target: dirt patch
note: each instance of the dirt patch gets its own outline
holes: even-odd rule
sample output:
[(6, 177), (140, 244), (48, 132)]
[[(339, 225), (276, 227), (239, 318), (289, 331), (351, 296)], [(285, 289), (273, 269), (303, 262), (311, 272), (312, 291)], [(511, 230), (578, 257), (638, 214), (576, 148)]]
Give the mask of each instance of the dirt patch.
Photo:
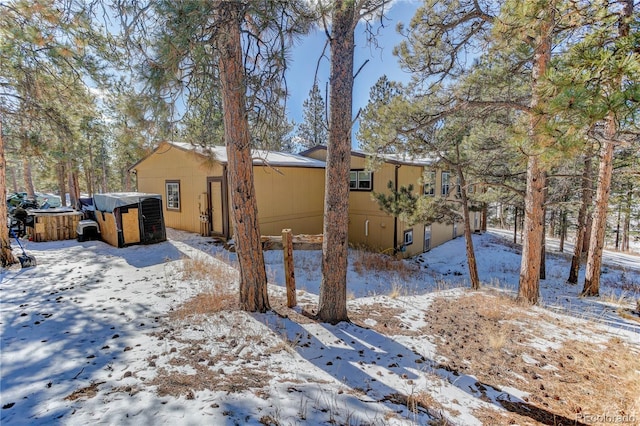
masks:
[[(593, 415), (622, 416), (640, 416), (640, 381), (637, 373), (640, 368), (637, 351), (618, 339), (589, 342), (548, 336), (548, 324), (568, 330), (576, 325), (561, 324), (558, 319), (520, 306), (507, 297), (476, 293), (453, 300), (441, 298), (436, 300), (425, 315), (428, 325), (424, 331), (436, 337), (437, 353), (447, 359), (438, 366), (457, 375), (469, 375), (478, 378), (478, 385), (496, 389), (515, 388), (527, 393), (522, 402), (509, 402), (506, 397), (501, 405), (508, 411), (499, 418), (493, 410), (476, 413), (483, 422), (494, 424), (579, 424)], [(544, 348), (539, 348), (539, 341), (554, 343)]]
[(362, 305), (352, 308), (348, 314), (352, 322), (364, 328), (369, 328), (385, 335), (396, 335), (415, 336), (420, 334), (421, 331), (413, 330), (401, 319), (401, 315), (404, 311), (399, 308), (391, 308), (383, 304), (377, 303), (372, 304)]
[(65, 400), (74, 401), (80, 399), (90, 399), (96, 396), (98, 391), (98, 386), (106, 382), (95, 382), (90, 385), (83, 388), (78, 389), (69, 395), (64, 398)]

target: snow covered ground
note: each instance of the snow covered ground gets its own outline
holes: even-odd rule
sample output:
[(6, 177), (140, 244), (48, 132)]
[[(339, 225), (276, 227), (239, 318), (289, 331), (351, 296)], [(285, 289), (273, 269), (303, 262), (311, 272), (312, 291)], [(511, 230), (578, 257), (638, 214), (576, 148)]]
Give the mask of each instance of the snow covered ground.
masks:
[[(573, 417), (558, 414), (552, 399), (565, 400), (565, 396), (549, 395), (550, 403), (537, 401), (523, 373), (501, 364), (510, 377), (481, 375), (480, 361), (471, 354), (459, 360), (442, 345), (456, 341), (462, 326), (446, 326), (442, 321), (462, 317), (478, 300), (485, 310), (501, 295), (517, 291), (520, 258), (518, 246), (509, 243), (509, 235), (498, 231), (473, 236), (482, 284), (498, 291), (469, 292), (463, 237), (406, 262), (401, 269), (375, 268), (366, 254), (352, 250), (348, 276), (349, 314), (353, 322), (333, 326), (314, 322), (306, 314), (316, 307), (320, 280), (320, 251), (294, 251), (299, 306), (291, 311), (282, 305), (285, 295), (281, 251), (265, 251), (273, 312), (258, 314), (224, 310), (207, 315), (184, 315), (183, 303), (211, 287), (213, 283), (185, 276), (185, 259), (206, 259), (216, 271), (234, 264), (234, 257), (207, 238), (169, 229), (169, 241), (159, 244), (118, 249), (99, 241), (28, 243), (26, 249), (39, 261), (35, 268), (3, 270), (0, 285), (0, 396), (2, 425), (39, 424), (425, 424), (437, 421), (463, 425), (512, 423), (503, 415), (518, 411), (523, 424), (545, 424), (547, 416), (588, 424), (598, 416), (615, 415), (631, 424), (640, 421), (640, 400), (614, 413), (605, 410), (587, 413), (576, 409)], [(548, 361), (566, 341), (583, 341), (603, 348), (614, 342), (618, 351), (630, 353), (631, 368), (624, 368), (640, 381), (640, 342), (640, 322), (631, 314), (640, 295), (640, 257), (607, 253), (600, 298), (579, 298), (582, 281), (575, 287), (566, 284), (570, 254), (559, 254), (550, 244), (546, 280), (541, 282), (541, 307), (496, 309), (501, 312), (484, 312), (482, 320), (495, 318), (496, 331), (477, 349), (493, 348), (496, 361), (507, 352), (529, 374), (535, 367), (534, 381), (562, 363)], [(521, 351), (514, 355), (505, 342), (489, 342), (505, 323), (518, 332), (534, 333), (531, 323), (523, 326), (523, 316), (530, 316), (538, 334), (520, 343)], [(236, 289), (232, 277), (218, 272), (217, 291)], [(465, 308), (448, 319), (443, 307), (450, 300)], [(505, 310), (520, 310), (516, 316), (502, 318)], [(471, 319), (471, 326), (485, 323)]]

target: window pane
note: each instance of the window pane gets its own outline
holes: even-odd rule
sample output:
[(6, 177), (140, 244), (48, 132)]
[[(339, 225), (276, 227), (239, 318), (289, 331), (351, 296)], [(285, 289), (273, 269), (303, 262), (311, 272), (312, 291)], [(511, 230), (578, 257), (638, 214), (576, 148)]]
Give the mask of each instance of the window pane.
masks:
[(424, 194), (427, 195), (431, 195), (431, 196), (435, 195), (435, 172), (426, 172), (425, 175)]
[(405, 245), (409, 245), (413, 243), (413, 230), (406, 230), (408, 231), (404, 231), (404, 243)]
[(362, 171), (358, 171), (358, 189), (371, 189), (371, 172)]
[(442, 189), (441, 193), (444, 197), (445, 196), (449, 194), (449, 176), (450, 176), (449, 172), (444, 172), (443, 170), (442, 175)]
[(168, 209), (180, 209), (179, 188), (179, 182), (166, 182), (166, 201)]
[(357, 187), (357, 172), (355, 171), (350, 171), (350, 189), (356, 189)]

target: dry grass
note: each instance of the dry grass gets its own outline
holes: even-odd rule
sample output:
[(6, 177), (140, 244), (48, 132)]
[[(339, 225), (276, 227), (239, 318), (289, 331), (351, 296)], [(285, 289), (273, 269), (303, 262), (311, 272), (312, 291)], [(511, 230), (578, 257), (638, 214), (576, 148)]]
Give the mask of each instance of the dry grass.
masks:
[(183, 280), (192, 281), (208, 281), (235, 282), (239, 277), (238, 271), (231, 266), (229, 259), (220, 253), (217, 257), (203, 256), (199, 256), (192, 258), (184, 258), (181, 272)]
[(442, 298), (435, 301), (427, 314), (428, 333), (437, 336), (438, 353), (450, 361), (439, 366), (457, 375), (472, 375), (478, 378), (476, 385), (479, 389), (513, 387), (528, 393), (524, 403), (501, 402), (507, 413), (496, 419), (496, 411), (489, 410), (476, 413), (483, 422), (495, 424), (577, 424), (586, 415), (623, 415), (640, 417), (640, 389), (638, 352), (617, 338), (603, 343), (556, 339), (553, 346), (544, 351), (536, 348), (530, 343), (553, 339), (540, 324), (547, 323), (557, 327), (563, 326), (558, 319), (525, 309), (509, 298), (483, 294), (476, 294), (452, 300)]
[(395, 257), (384, 254), (375, 253), (363, 250), (356, 250), (354, 256), (353, 267), (356, 272), (361, 275), (373, 272), (391, 272), (395, 273), (404, 280), (414, 277), (419, 271), (419, 266), (402, 260)]
[(239, 276), (238, 272), (220, 259), (208, 257), (197, 257), (183, 260), (182, 279), (196, 283), (200, 288), (198, 294), (185, 302), (172, 312), (170, 316), (174, 319), (182, 319), (217, 313), (222, 311), (237, 310), (239, 305), (235, 284)]
[(96, 396), (98, 392), (98, 386), (106, 382), (95, 382), (90, 385), (79, 389), (78, 389), (67, 396), (63, 399), (70, 401), (74, 401), (80, 399), (88, 399), (92, 398)]

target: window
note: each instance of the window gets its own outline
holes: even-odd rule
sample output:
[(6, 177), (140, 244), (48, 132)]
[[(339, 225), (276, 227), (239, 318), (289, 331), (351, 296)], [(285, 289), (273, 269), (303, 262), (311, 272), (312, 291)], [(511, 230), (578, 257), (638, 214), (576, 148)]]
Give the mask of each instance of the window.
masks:
[(461, 188), (460, 179), (458, 176), (456, 179), (456, 194), (459, 198), (461, 195)]
[(404, 240), (403, 244), (404, 246), (411, 245), (413, 242), (413, 229), (409, 229), (404, 231)]
[(425, 252), (430, 250), (431, 246), (430, 242), (431, 240), (431, 225), (425, 225), (424, 232), (424, 250)]
[(433, 196), (435, 195), (436, 173), (434, 172), (425, 172), (424, 174), (425, 178), (424, 189), (424, 194), (426, 195)]
[(443, 171), (441, 175), (442, 176), (441, 195), (444, 196), (448, 196), (449, 192), (450, 178), (450, 172), (446, 171)]
[(355, 191), (372, 191), (372, 172), (368, 171), (360, 170), (351, 170), (350, 173), (350, 190)]
[(455, 221), (453, 224), (452, 234), (452, 238), (454, 239), (457, 238), (458, 234), (458, 231), (457, 224)]
[(166, 206), (167, 210), (177, 210), (179, 211), (181, 207), (180, 202), (180, 181), (165, 181), (166, 193)]

